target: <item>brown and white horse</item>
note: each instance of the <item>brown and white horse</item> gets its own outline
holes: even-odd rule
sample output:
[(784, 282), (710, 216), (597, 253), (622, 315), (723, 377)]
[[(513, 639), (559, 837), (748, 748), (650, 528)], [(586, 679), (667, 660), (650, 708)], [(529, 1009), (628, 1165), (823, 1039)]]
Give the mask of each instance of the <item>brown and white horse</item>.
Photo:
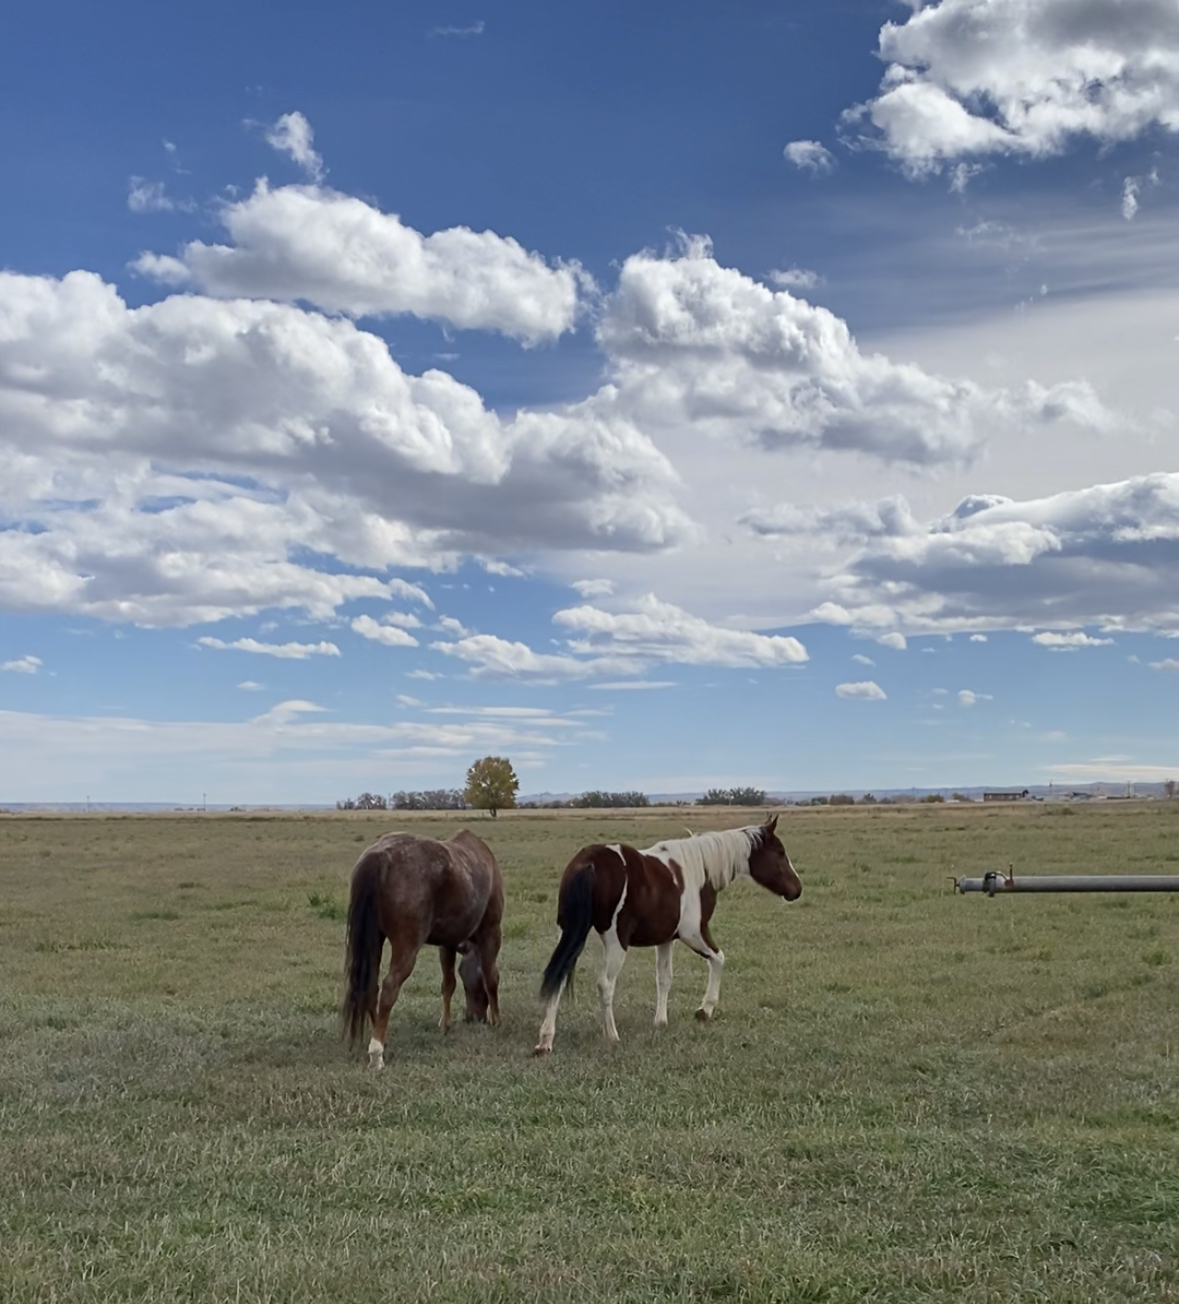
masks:
[[(499, 1023), (497, 959), (500, 947), (504, 896), (502, 878), (495, 856), (481, 839), (463, 829), (444, 842), (403, 833), (388, 833), (362, 853), (353, 871), (348, 915), (342, 1019), (350, 1044), (357, 1043), (370, 1019), (373, 1031), (368, 1047), (370, 1066), (381, 1069), (390, 1012), (423, 944), (439, 947), (443, 977), (441, 1030), (448, 1033), (451, 1025), (451, 999), (456, 987), (455, 967), (458, 954), (464, 957), (460, 971), (466, 992), (466, 1020), (485, 1020), (494, 1025)], [(391, 945), (389, 971), (377, 995), (380, 964), (385, 938)]]
[(593, 845), (578, 851), (564, 872), (558, 895), (558, 922), (562, 935), (545, 970), (541, 989), (546, 1005), (535, 1053), (544, 1054), (552, 1050), (558, 1006), (592, 927), (602, 938), (606, 954), (599, 984), (606, 1040), (619, 1040), (612, 1007), (615, 985), (630, 946), (657, 946), (655, 1027), (665, 1026), (672, 975), (672, 949), (677, 938), (709, 962), (709, 984), (696, 1018), (709, 1020), (717, 1004), (724, 956), (714, 943), (708, 927), (720, 890), (744, 875), (790, 902), (801, 896), (801, 883), (776, 833), (777, 815), (765, 824), (662, 842), (640, 852), (627, 844)]

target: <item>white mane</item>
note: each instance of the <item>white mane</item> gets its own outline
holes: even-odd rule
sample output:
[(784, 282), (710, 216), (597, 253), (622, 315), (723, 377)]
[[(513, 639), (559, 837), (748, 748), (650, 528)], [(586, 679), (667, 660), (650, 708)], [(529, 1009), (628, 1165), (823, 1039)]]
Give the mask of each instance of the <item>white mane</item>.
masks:
[(732, 830), (708, 832), (682, 839), (664, 840), (645, 850), (644, 854), (652, 855), (666, 862), (674, 859), (683, 870), (686, 882), (701, 888), (706, 882), (718, 891), (733, 882), (739, 874), (748, 872), (750, 854), (759, 833), (757, 825)]

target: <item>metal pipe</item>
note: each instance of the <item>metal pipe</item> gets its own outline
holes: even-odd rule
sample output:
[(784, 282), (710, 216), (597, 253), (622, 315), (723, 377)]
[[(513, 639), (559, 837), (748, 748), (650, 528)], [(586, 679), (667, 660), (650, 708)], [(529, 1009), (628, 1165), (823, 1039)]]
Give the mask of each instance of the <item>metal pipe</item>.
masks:
[(1160, 892), (1179, 891), (1179, 876), (1145, 875), (1015, 876), (1013, 872), (988, 871), (982, 878), (956, 878), (955, 887), (959, 893), (984, 892), (992, 897), (998, 893), (1021, 892)]

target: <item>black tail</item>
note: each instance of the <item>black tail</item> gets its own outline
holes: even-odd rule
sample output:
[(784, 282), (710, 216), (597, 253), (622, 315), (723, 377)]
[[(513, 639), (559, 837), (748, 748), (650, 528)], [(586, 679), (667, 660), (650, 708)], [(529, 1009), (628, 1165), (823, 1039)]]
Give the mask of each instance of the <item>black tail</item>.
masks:
[(558, 919), (562, 929), (561, 937), (544, 971), (541, 989), (542, 996), (549, 999), (565, 984), (571, 989), (576, 965), (592, 927), (594, 890), (594, 870), (592, 864), (585, 864), (569, 881), (563, 890), (559, 902)]
[(375, 1001), (384, 936), (378, 921), (378, 894), (382, 865), (378, 859), (368, 859), (358, 865), (353, 875), (348, 913), (345, 964), (345, 990), (341, 1008), (343, 1031), (351, 1046), (363, 1037), (367, 1019)]

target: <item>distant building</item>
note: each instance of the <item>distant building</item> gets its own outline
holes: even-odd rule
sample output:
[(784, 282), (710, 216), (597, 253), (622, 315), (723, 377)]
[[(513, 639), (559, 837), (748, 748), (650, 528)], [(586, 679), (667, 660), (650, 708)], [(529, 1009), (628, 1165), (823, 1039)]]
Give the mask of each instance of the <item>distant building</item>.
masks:
[(1025, 789), (1021, 791), (1006, 791), (984, 792), (983, 797), (984, 802), (1010, 802), (1029, 798), (1029, 791)]

